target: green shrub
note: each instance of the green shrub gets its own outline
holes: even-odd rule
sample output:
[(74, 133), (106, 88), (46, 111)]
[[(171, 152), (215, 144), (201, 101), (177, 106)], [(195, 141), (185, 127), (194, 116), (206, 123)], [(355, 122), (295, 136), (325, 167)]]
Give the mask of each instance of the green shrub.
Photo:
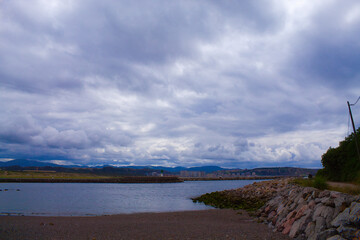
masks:
[(323, 190), (328, 189), (328, 185), (325, 178), (318, 176), (313, 180), (313, 187), (318, 189)]
[(354, 183), (358, 185), (360, 185), (360, 171), (358, 171), (354, 180)]
[(302, 179), (300, 178), (293, 180), (292, 184), (293, 183), (299, 185), (303, 187), (313, 187), (321, 190), (328, 189), (329, 186), (328, 185), (326, 181), (326, 178), (318, 176), (314, 177), (316, 178), (310, 179)]
[(297, 178), (293, 180), (292, 183), (295, 184), (299, 185), (303, 187), (313, 187), (313, 180), (300, 178)]

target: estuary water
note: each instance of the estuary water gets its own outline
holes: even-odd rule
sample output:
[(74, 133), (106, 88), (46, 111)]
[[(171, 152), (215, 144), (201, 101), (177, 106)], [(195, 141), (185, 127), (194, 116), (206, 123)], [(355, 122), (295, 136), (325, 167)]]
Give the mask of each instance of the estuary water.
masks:
[(211, 209), (212, 208), (201, 203), (193, 203), (191, 198), (210, 192), (239, 188), (260, 180), (227, 180), (225, 181), (189, 181), (178, 183), (149, 183), (145, 184), (91, 183), (0, 183), (0, 215), (29, 215), (52, 216), (78, 216), (107, 215), (128, 213), (151, 212), (164, 212)]

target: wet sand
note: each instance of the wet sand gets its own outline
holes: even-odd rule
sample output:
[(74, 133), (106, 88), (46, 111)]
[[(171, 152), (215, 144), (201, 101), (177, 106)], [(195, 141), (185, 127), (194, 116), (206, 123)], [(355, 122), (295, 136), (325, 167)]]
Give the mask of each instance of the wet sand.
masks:
[(241, 239), (256, 240), (263, 239), (284, 240), (290, 238), (280, 233), (275, 233), (264, 224), (258, 223), (244, 211), (238, 211), (227, 209), (214, 209), (212, 210), (157, 213), (144, 213), (89, 217), (49, 217), (27, 216), (0, 216), (0, 239), (94, 239), (98, 240), (103, 239)]

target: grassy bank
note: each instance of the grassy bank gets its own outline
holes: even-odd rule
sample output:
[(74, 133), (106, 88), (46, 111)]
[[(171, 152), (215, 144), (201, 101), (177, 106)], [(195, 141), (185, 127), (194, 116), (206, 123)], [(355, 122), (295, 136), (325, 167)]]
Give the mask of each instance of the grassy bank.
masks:
[(101, 176), (93, 174), (71, 173), (60, 172), (50, 171), (39, 171), (35, 170), (31, 171), (8, 171), (0, 170), (0, 179), (98, 179), (109, 178), (109, 176)]
[(235, 209), (236, 210), (241, 209), (245, 210), (252, 211), (256, 210), (263, 206), (265, 203), (263, 200), (254, 198), (250, 199), (235, 197), (230, 195), (225, 192), (211, 192), (213, 193), (208, 193), (196, 198), (192, 198), (193, 202), (201, 202), (207, 205), (222, 209), (225, 208)]
[(182, 181), (175, 177), (139, 177), (136, 176), (132, 177), (123, 177), (103, 178), (81, 179), (71, 179), (73, 178), (63, 179), (41, 178), (42, 179), (30, 178), (14, 178), (8, 179), (4, 178), (0, 178), (0, 182), (7, 182), (30, 183), (173, 183), (180, 182)]
[(158, 177), (136, 176), (122, 176), (118, 177), (104, 176), (92, 174), (73, 173), (69, 173), (50, 171), (35, 171), (0, 171), (0, 182), (28, 182), (51, 183), (166, 183), (179, 182), (183, 181), (176, 177)]

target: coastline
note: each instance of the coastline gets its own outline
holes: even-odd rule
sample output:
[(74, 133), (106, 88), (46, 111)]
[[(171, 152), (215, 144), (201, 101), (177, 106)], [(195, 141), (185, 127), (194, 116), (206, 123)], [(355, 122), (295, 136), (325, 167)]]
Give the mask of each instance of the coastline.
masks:
[(245, 186), (242, 188), (209, 193), (193, 199), (194, 201), (221, 208), (246, 209), (253, 210), (258, 221), (264, 223), (276, 231), (295, 239), (312, 239), (316, 240), (335, 239), (360, 239), (360, 195), (351, 195), (335, 191), (325, 190), (321, 190), (311, 187), (305, 187), (295, 184), (294, 179), (283, 179), (275, 181), (264, 181)]
[(0, 183), (171, 183), (184, 182), (177, 177), (157, 177), (135, 176), (130, 176), (128, 177), (124, 177), (102, 178), (89, 178), (91, 179), (86, 178), (82, 179), (68, 178), (14, 178), (0, 178)]
[[(302, 187), (293, 183), (291, 178), (272, 181), (263, 181), (247, 185), (241, 188), (210, 193), (202, 195), (203, 199), (192, 199), (214, 206), (222, 208), (248, 209), (255, 212), (250, 213), (252, 217), (245, 210), (219, 209), (154, 213), (138, 213), (100, 216), (68, 217), (26, 216), (0, 216), (0, 240), (5, 235), (4, 239), (53, 239), (56, 232), (55, 239), (191, 239), (288, 239), (292, 238), (301, 239), (326, 239), (331, 237), (335, 239), (360, 237), (359, 224), (358, 220), (360, 212), (360, 196), (352, 196), (334, 191), (324, 190), (324, 191), (309, 187)], [(83, 232), (79, 235), (77, 231)]]
[(98, 178), (44, 178), (0, 178), (0, 183), (175, 183), (187, 181), (217, 181), (240, 180), (272, 180), (284, 178), (283, 176), (261, 176), (247, 177), (221, 178), (191, 177), (187, 177), (167, 176), (159, 177), (137, 176), (127, 176), (125, 177), (120, 177)]
[(218, 181), (237, 180), (274, 180), (284, 178), (288, 177), (286, 176), (251, 176), (249, 177), (215, 177), (217, 178), (211, 177), (179, 177), (180, 180), (187, 181)]
[(100, 216), (76, 217), (54, 217), (32, 216), (0, 216), (0, 239), (105, 239), (251, 239), (277, 239), (284, 240), (290, 238), (280, 233), (275, 233), (265, 225), (257, 222), (244, 211), (237, 211), (229, 209), (213, 209), (209, 210), (156, 213), (141, 213)]

